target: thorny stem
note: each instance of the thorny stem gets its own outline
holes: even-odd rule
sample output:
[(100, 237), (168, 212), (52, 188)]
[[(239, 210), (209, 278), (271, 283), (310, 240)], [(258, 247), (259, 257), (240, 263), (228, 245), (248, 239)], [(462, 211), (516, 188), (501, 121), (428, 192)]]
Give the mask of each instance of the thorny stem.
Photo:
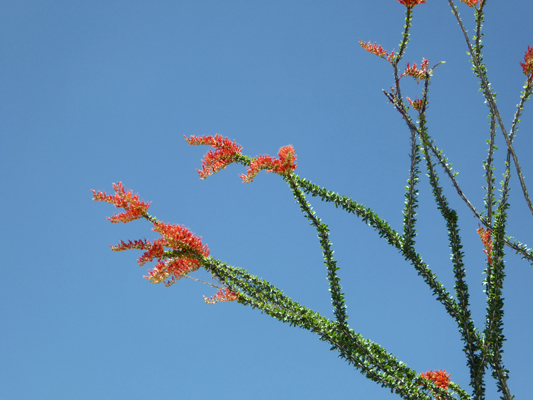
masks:
[(407, 208), (404, 226), (404, 246), (411, 247), (413, 244), (412, 239), (415, 234), (414, 223), (415, 206), (417, 194), (416, 185), (418, 182), (418, 170), (417, 165), (419, 160), (418, 153), (418, 147), (416, 141), (416, 131), (411, 130), (411, 155), (410, 157), (411, 161), (409, 183), (409, 193), (406, 208)]
[[(339, 350), (341, 356), (363, 371), (368, 376), (390, 388), (394, 388), (403, 398), (411, 399), (413, 389), (418, 389), (419, 384), (426, 383), (404, 364), (397, 361), (380, 346), (370, 349), (371, 342), (364, 344), (348, 326), (332, 322), (323, 316), (295, 303), (284, 295), (279, 293), (272, 298), (256, 300), (253, 295), (254, 291), (249, 294), (240, 293), (240, 302), (260, 309), (276, 319), (286, 318), (294, 324), (317, 333)], [(204, 259), (203, 263), (211, 273), (217, 276), (219, 280), (232, 289), (231, 284), (226, 280), (231, 279), (231, 267), (223, 265), (218, 261), (210, 257)], [(444, 390), (432, 385), (434, 391), (447, 399), (455, 399)], [(252, 282), (258, 278), (245, 272), (241, 277), (240, 282)], [(399, 375), (400, 370), (404, 374), (410, 372), (415, 380), (408, 382)], [(417, 390), (418, 399), (430, 399), (426, 394)], [(371, 365), (367, 365), (364, 361), (357, 357), (357, 353), (369, 361)], [(383, 375), (394, 381), (394, 385), (383, 379)], [(306, 318), (309, 312), (313, 313), (313, 319)], [(385, 357), (385, 363), (375, 355)], [(282, 315), (276, 315), (275, 309), (280, 310)], [(376, 372), (376, 368), (380, 370), (382, 375)]]
[(490, 88), (482, 69), (477, 56), (473, 49), (463, 24), (459, 16), (459, 14), (452, 0), (448, 0), (454, 14), (460, 26), (465, 38), (473, 62), (477, 70), (484, 89), (486, 99), (490, 106), (491, 110), (498, 120), (501, 130), (506, 142), (508, 150), (512, 155), (525, 199), (532, 214), (533, 214), (533, 205), (530, 199), (524, 180), (520, 166), (509, 135), (508, 135), (498, 109), (492, 96)]
[[(464, 194), (457, 181), (453, 173), (444, 159), (436, 146), (435, 146), (431, 140), (428, 144), (429, 148), (435, 156), (451, 181), (457, 193), (460, 197), (484, 226), (490, 229), (491, 227), (490, 223), (481, 215)], [(387, 98), (394, 106), (404, 119), (410, 130), (415, 129), (418, 133), (418, 129), (409, 116), (394, 96), (384, 90), (381, 90)], [(519, 246), (504, 238), (504, 243), (520, 254), (525, 258), (533, 262), (533, 254), (529, 253)]]
[(409, 41), (409, 30), (411, 26), (412, 16), (412, 8), (407, 7), (406, 13), (404, 31), (402, 34), (402, 42), (401, 40), (399, 51), (392, 64), (394, 69), (394, 75), (396, 90), (396, 96), (399, 102), (403, 104), (401, 93), (400, 80), (398, 72), (398, 65), (403, 56), (405, 50)]

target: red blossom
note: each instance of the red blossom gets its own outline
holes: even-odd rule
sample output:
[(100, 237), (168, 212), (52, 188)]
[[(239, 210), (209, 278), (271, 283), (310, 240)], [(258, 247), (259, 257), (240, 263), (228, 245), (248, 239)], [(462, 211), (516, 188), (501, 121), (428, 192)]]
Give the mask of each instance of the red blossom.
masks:
[(423, 4), (426, 3), (426, 0), (398, 0), (401, 4), (405, 5), (407, 8), (411, 9), (415, 6), (419, 4)]
[(142, 217), (145, 215), (149, 207), (150, 203), (144, 202), (140, 200), (138, 195), (134, 195), (131, 190), (126, 193), (123, 184), (120, 182), (116, 184), (114, 182), (113, 185), (116, 195), (108, 195), (104, 192), (96, 192), (92, 190), (94, 201), (102, 201), (114, 204), (116, 208), (122, 208), (126, 211), (124, 213), (116, 214), (112, 217), (107, 218), (113, 223), (123, 222), (124, 223), (129, 222)]
[(205, 155), (202, 161), (202, 170), (197, 170), (202, 180), (233, 163), (236, 155), (241, 155), (242, 147), (229, 139), (222, 137), (222, 135), (217, 134), (213, 137), (212, 135), (205, 135), (201, 137), (192, 136), (189, 138), (185, 137), (185, 140), (191, 145), (210, 145), (216, 149), (215, 151), (211, 150)]
[(370, 41), (368, 43), (362, 42), (359, 38), (359, 45), (371, 53), (377, 55), (382, 58), (386, 58), (390, 63), (393, 60), (394, 56), (394, 49), (390, 54), (383, 49), (381, 45), (377, 46), (377, 44), (372, 45)]
[(480, 0), (460, 0), (464, 3), (470, 7), (475, 7), (482, 1)]
[[(165, 286), (170, 286), (183, 277), (199, 269), (201, 265), (199, 261), (195, 259), (185, 258), (175, 258), (167, 260), (162, 260), (160, 259), (153, 269), (148, 271), (148, 276), (143, 277), (156, 284), (163, 282)], [(172, 278), (168, 281), (164, 282), (169, 277)]]
[(204, 301), (209, 304), (214, 304), (218, 302), (231, 301), (237, 300), (238, 299), (238, 295), (237, 294), (230, 291), (229, 288), (224, 288), (226, 289), (221, 289), (213, 296), (209, 298), (204, 297)]
[(165, 240), (165, 246), (175, 249), (192, 252), (206, 257), (210, 254), (207, 245), (203, 245), (201, 241), (201, 237), (196, 237), (188, 228), (178, 225), (167, 224), (163, 222), (156, 222), (154, 226), (153, 230), (161, 234), (161, 235)]
[(486, 230), (478, 224), (479, 228), (477, 232), (481, 239), (484, 247), (484, 252), (487, 256), (487, 260), (489, 264), (492, 264), (492, 245), (491, 232), (490, 230)]
[(419, 80), (423, 80), (427, 79), (428, 60), (427, 60), (423, 58), (423, 59), (419, 69), (416, 64), (415, 62), (411, 68), (409, 65), (409, 63), (407, 63), (406, 68), (403, 74), (401, 74), (400, 79), (404, 76), (409, 76), (413, 77), (419, 84)]
[(524, 59), (524, 63), (520, 63), (520, 64), (523, 69), (523, 73), (527, 76), (529, 77), (527, 82), (531, 83), (533, 80), (533, 48), (530, 46), (528, 46), (528, 50), (525, 53)]
[(412, 100), (408, 97), (406, 97), (409, 103), (415, 110), (420, 111), (423, 109), (423, 100), (420, 99)]
[(166, 246), (166, 239), (160, 238), (152, 242), (146, 239), (142, 240), (135, 240), (133, 243), (131, 240), (126, 243), (121, 240), (120, 244), (115, 246), (111, 246), (113, 251), (122, 251), (130, 249), (148, 250), (139, 257), (138, 262), (139, 266), (144, 266), (147, 262), (151, 262), (155, 258), (161, 258), (164, 253), (164, 246)]
[(267, 169), (267, 172), (273, 172), (282, 175), (286, 175), (291, 173), (295, 170), (297, 166), (296, 162), (297, 156), (294, 152), (294, 148), (291, 144), (280, 149), (278, 153), (279, 158), (275, 159), (268, 155), (259, 156), (254, 159), (247, 169), (247, 175), (240, 175), (244, 182), (248, 183), (253, 181), (256, 175), (263, 169)]
[[(164, 222), (155, 222), (153, 230), (161, 234), (162, 238), (151, 241), (145, 239), (126, 242), (122, 241), (117, 245), (111, 247), (115, 251), (121, 251), (131, 249), (135, 249), (146, 250), (138, 259), (139, 266), (143, 266), (147, 263), (156, 259), (158, 260), (153, 269), (148, 271), (148, 276), (144, 276), (153, 283), (161, 283), (171, 276), (171, 280), (164, 284), (169, 286), (190, 273), (199, 269), (201, 265), (200, 261), (190, 255), (197, 255), (207, 257), (209, 254), (209, 249), (201, 241), (201, 237), (197, 237), (186, 228), (182, 226), (163, 223)], [(165, 253), (165, 247), (175, 250), (180, 250), (180, 254), (173, 256), (173, 254)]]
[[(429, 371), (425, 373), (421, 373), (421, 377), (431, 381), (439, 387), (445, 389), (447, 392), (449, 384), (450, 380), (449, 378), (450, 374), (446, 374), (445, 370), (434, 371)], [(436, 396), (439, 400), (442, 396)]]
[(145, 239), (143, 240), (135, 240), (133, 243), (130, 239), (127, 243), (121, 240), (120, 244), (111, 247), (113, 251), (122, 251), (130, 249), (148, 249), (152, 247), (152, 243)]
[[(108, 218), (113, 222), (127, 222), (145, 216), (153, 222), (153, 230), (159, 233), (162, 237), (152, 241), (145, 239), (125, 242), (121, 240), (119, 244), (111, 247), (113, 251), (122, 251), (132, 249), (146, 250), (138, 259), (139, 265), (143, 266), (157, 258), (157, 262), (153, 269), (148, 271), (148, 276), (144, 276), (153, 283), (160, 283), (171, 277), (170, 281), (164, 284), (171, 285), (184, 276), (200, 268), (201, 262), (196, 256), (205, 257), (209, 255), (209, 248), (201, 242), (201, 237), (196, 236), (188, 229), (182, 226), (163, 223), (155, 220), (146, 214), (149, 204), (139, 200), (139, 195), (133, 195), (132, 191), (126, 192), (121, 182), (113, 185), (116, 195), (108, 195), (104, 192), (93, 192), (93, 201), (103, 201), (113, 204), (117, 207), (124, 208), (127, 212)], [(165, 251), (166, 246), (171, 251)]]

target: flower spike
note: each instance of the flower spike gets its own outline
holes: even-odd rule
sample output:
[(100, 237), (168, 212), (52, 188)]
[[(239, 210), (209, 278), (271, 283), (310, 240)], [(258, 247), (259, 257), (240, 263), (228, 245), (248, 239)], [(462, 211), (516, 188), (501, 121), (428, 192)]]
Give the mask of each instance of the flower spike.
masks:
[(373, 46), (370, 41), (368, 43), (362, 42), (359, 38), (359, 45), (369, 52), (378, 56), (381, 58), (386, 58), (391, 63), (394, 58), (394, 49), (390, 54), (383, 49), (381, 45), (378, 46), (375, 42)]
[(191, 145), (210, 145), (216, 149), (215, 151), (211, 150), (205, 155), (202, 161), (202, 170), (197, 170), (202, 180), (226, 167), (235, 161), (235, 156), (241, 154), (242, 146), (238, 145), (235, 141), (232, 142), (229, 138), (225, 138), (218, 134), (213, 137), (212, 135), (205, 135), (201, 137), (197, 137), (193, 135), (189, 138), (184, 136), (186, 141)]
[[(429, 371), (425, 373), (421, 373), (421, 377), (428, 380), (432, 381), (435, 385), (447, 391), (449, 386), (450, 380), (449, 378), (450, 374), (446, 374), (445, 370), (434, 371)], [(437, 395), (436, 397), (437, 399), (441, 399), (441, 395)]]
[[(175, 259), (164, 260), (160, 260), (153, 269), (148, 271), (148, 276), (144, 276), (144, 278), (149, 279), (153, 283), (157, 284), (163, 282), (166, 287), (170, 286), (175, 283), (180, 279), (199, 269), (201, 265), (198, 260), (186, 258), (173, 258)], [(165, 280), (170, 277), (170, 280), (165, 282)]]
[[(200, 269), (201, 263), (195, 256), (207, 257), (209, 254), (209, 250), (207, 246), (202, 244), (201, 237), (197, 237), (186, 228), (182, 226), (163, 223), (164, 222), (155, 222), (153, 230), (161, 234), (162, 238), (157, 239), (152, 242), (146, 239), (126, 242), (122, 241), (117, 245), (112, 247), (112, 251), (121, 251), (131, 249), (147, 250), (138, 258), (138, 265), (143, 266), (156, 258), (158, 261), (153, 269), (148, 271), (148, 276), (144, 277), (154, 283), (161, 283), (171, 276), (171, 281), (165, 282), (165, 286), (169, 286), (190, 273)], [(165, 247), (172, 249), (165, 252)]]
[(450, 374), (446, 374), (446, 370), (440, 370), (433, 372), (434, 371), (429, 371), (425, 373), (421, 373), (421, 377), (432, 381), (439, 387), (446, 389), (448, 388), (450, 380), (449, 378)]
[(491, 232), (490, 230), (486, 230), (478, 224), (479, 228), (477, 232), (481, 239), (484, 247), (484, 252), (487, 256), (487, 260), (489, 264), (492, 264), (492, 245)]
[(411, 106), (416, 110), (420, 112), (422, 110), (423, 106), (423, 100), (420, 99), (412, 100), (408, 97), (406, 97), (406, 98)]
[(527, 76), (528, 76), (528, 81), (530, 84), (533, 80), (533, 47), (529, 46), (528, 45), (528, 49), (525, 53), (524, 59), (524, 63), (520, 63), (520, 64), (523, 69), (523, 73)]
[(163, 223), (164, 222), (156, 222), (154, 226), (153, 230), (159, 233), (165, 240), (165, 246), (181, 251), (190, 252), (207, 257), (209, 255), (209, 251), (207, 245), (203, 245), (201, 241), (201, 237), (196, 237), (189, 229), (182, 226)]
[(126, 243), (121, 240), (121, 243), (115, 246), (111, 246), (113, 251), (122, 251), (130, 249), (148, 250), (139, 257), (138, 262), (139, 266), (144, 266), (147, 262), (151, 262), (155, 258), (161, 258), (164, 253), (164, 246), (166, 246), (166, 239), (160, 238), (152, 242), (146, 239), (142, 240), (135, 240), (133, 243), (131, 240)]
[[(153, 230), (161, 234), (162, 238), (157, 239), (152, 243), (139, 241), (132, 243), (132, 245), (120, 243), (122, 247), (132, 248), (140, 248), (148, 250), (139, 258), (138, 262), (141, 266), (157, 257), (158, 261), (153, 269), (148, 271), (148, 276), (144, 277), (154, 283), (159, 283), (164, 282), (167, 287), (171, 285), (183, 277), (199, 269), (201, 265), (200, 261), (193, 256), (201, 256), (206, 257), (210, 254), (207, 245), (202, 245), (201, 237), (197, 237), (186, 228), (182, 226), (156, 222), (154, 226)], [(171, 251), (165, 251), (163, 247), (170, 247)], [(169, 277), (171, 277), (171, 281), (163, 282)], [(178, 252), (173, 253), (172, 250), (178, 250)], [(134, 246), (138, 243), (138, 247)]]
[(411, 9), (415, 6), (419, 4), (423, 4), (426, 3), (426, 0), (398, 0), (401, 4), (405, 5), (407, 8)]
[[(131, 191), (126, 192), (121, 182), (113, 185), (116, 195), (109, 195), (104, 192), (93, 192), (93, 201), (104, 201), (126, 210), (127, 211), (108, 219), (112, 222), (125, 222), (144, 217), (153, 223), (153, 230), (159, 233), (162, 237), (152, 241), (145, 239), (125, 242), (121, 240), (119, 244), (111, 247), (113, 251), (122, 251), (132, 249), (146, 250), (137, 261), (141, 267), (157, 258), (157, 262), (153, 270), (149, 270), (147, 278), (153, 283), (164, 283), (169, 286), (190, 273), (199, 269), (202, 264), (201, 259), (209, 255), (209, 248), (201, 242), (201, 237), (196, 236), (188, 229), (182, 226), (169, 224), (158, 221), (146, 213), (150, 204), (139, 200), (139, 195), (133, 195)], [(220, 137), (220, 142), (224, 147), (227, 143)], [(194, 138), (190, 141), (202, 140), (206, 138)], [(206, 139), (216, 142), (217, 138)], [(163, 282), (170, 277), (170, 281)], [(229, 142), (230, 147), (235, 145)], [(170, 250), (165, 250), (166, 246)]]
[(475, 8), (480, 2), (480, 0), (460, 0), (468, 6), (470, 7), (474, 7)]
[(140, 200), (138, 195), (134, 195), (131, 190), (126, 193), (123, 184), (120, 182), (116, 184), (114, 182), (113, 185), (116, 195), (108, 195), (104, 192), (96, 192), (92, 190), (94, 201), (102, 201), (114, 204), (116, 208), (122, 208), (126, 211), (124, 213), (116, 214), (112, 217), (107, 218), (113, 223), (117, 223), (121, 222), (126, 223), (145, 216), (150, 204)]
[(414, 78), (417, 82), (418, 85), (419, 81), (419, 80), (423, 80), (427, 79), (428, 65), (428, 60), (427, 60), (423, 58), (420, 68), (417, 68), (416, 62), (415, 64), (414, 62), (412, 67), (409, 66), (409, 63), (407, 63), (406, 68), (403, 74), (401, 74), (400, 79), (404, 76), (410, 76)]
[(219, 302), (232, 301), (233, 301), (238, 299), (238, 295), (229, 290), (229, 288), (225, 288), (220, 290), (213, 296), (209, 298), (204, 297), (204, 301), (209, 304), (215, 304)]
[(278, 153), (279, 159), (275, 159), (268, 155), (264, 155), (256, 157), (247, 169), (247, 175), (240, 175), (244, 182), (248, 183), (252, 182), (256, 175), (263, 169), (267, 169), (267, 172), (273, 172), (282, 175), (287, 175), (293, 172), (297, 168), (296, 160), (297, 156), (294, 152), (294, 148), (291, 144), (280, 149)]

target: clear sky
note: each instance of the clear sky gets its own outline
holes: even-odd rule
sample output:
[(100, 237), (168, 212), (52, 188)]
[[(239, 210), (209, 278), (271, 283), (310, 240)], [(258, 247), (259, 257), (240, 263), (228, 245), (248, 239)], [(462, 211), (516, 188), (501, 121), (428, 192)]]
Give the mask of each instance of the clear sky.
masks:
[[(110, 204), (92, 202), (90, 189), (112, 191), (112, 182), (121, 182), (152, 204), (149, 212), (165, 222), (184, 225), (203, 238), (215, 258), (246, 269), (278, 286), (291, 298), (331, 318), (332, 312), (318, 239), (280, 176), (262, 173), (250, 185), (240, 182), (244, 167), (233, 165), (202, 182), (196, 172), (208, 147), (188, 147), (182, 135), (222, 134), (242, 145), (244, 155), (276, 154), (279, 148), (292, 143), (298, 156), (296, 174), (367, 205), (401, 232), (403, 196), (409, 168), (409, 131), (381, 91), (393, 85), (390, 64), (358, 47), (358, 39), (376, 41), (388, 50), (398, 49), (406, 10), (397, 0), (351, 1), (22, 1), (2, 2), (0, 17), (1, 245), (3, 277), (0, 281), (0, 400), (38, 399), (389, 399), (398, 398), (365, 378), (310, 332), (294, 328), (234, 302), (206, 305), (201, 295), (212, 296), (216, 290), (185, 278), (170, 288), (149, 283), (136, 263), (139, 251), (113, 253), (108, 246), (124, 239), (158, 238), (144, 219), (119, 226), (105, 220), (116, 212)], [(444, 369), (466, 389), (469, 379), (458, 330), (409, 263), (357, 218), (310, 197), (318, 216), (328, 225), (348, 305), (349, 321), (356, 331), (385, 347), (417, 372)], [(469, 64), (464, 40), (446, 0), (431, 0), (415, 8), (412, 35), (404, 62), (447, 61), (433, 75), (428, 113), (430, 133), (460, 173), (457, 179), (477, 209), (483, 209), (483, 169), (488, 133), (488, 111)], [(508, 130), (525, 80), (519, 64), (533, 39), (532, 1), (489, 1), (486, 10), (485, 62)], [(519, 400), (530, 396), (533, 267), (512, 254), (507, 259), (504, 360), (510, 371), (510, 388)], [(435, 207), (422, 172), (417, 249), (446, 286), (454, 291), (444, 223)], [(439, 170), (449, 201), (459, 211), (475, 323), (483, 329), (484, 297), (481, 284), (485, 262), (476, 222), (452, 189), (449, 181)], [(515, 144), (529, 188), (533, 192), (533, 104), (527, 104)], [(513, 172), (509, 234), (532, 246), (531, 218)], [(465, 24), (473, 35), (473, 10), (458, 2)], [(405, 81), (404, 96), (420, 97), (421, 86)], [(504, 151), (497, 155), (499, 182)], [(489, 398), (496, 398), (494, 383), (489, 381)]]

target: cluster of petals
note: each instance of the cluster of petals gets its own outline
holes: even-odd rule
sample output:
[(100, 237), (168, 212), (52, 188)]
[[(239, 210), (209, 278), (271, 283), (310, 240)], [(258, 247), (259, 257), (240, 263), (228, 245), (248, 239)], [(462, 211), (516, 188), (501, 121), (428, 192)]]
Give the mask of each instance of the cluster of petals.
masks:
[(525, 53), (524, 59), (524, 63), (520, 63), (520, 64), (523, 69), (523, 73), (530, 78), (527, 80), (531, 83), (533, 80), (533, 47), (529, 46), (528, 45), (528, 49)]
[(426, 3), (426, 0), (398, 0), (401, 4), (405, 5), (407, 8), (411, 9), (415, 6), (419, 4), (423, 4)]
[(421, 374), (421, 377), (431, 381), (439, 387), (448, 390), (449, 382), (450, 384), (450, 380), (449, 378), (450, 374), (446, 374), (446, 371), (442, 370), (439, 370), (439, 371), (432, 372), (434, 371), (429, 371)]
[(390, 54), (383, 49), (381, 45), (378, 46), (376, 42), (372, 45), (370, 41), (367, 43), (364, 42), (359, 39), (359, 45), (369, 52), (378, 56), (382, 58), (386, 58), (391, 63), (394, 57), (394, 49)]
[(161, 235), (165, 240), (165, 246), (169, 247), (173, 249), (178, 249), (184, 251), (188, 251), (205, 256), (209, 256), (209, 252), (207, 245), (203, 245), (201, 241), (201, 237), (196, 237), (189, 229), (179, 225), (168, 224), (161, 222), (156, 222), (154, 226), (153, 230), (161, 234)]
[(127, 243), (121, 240), (120, 244), (111, 247), (113, 251), (122, 251), (132, 249), (147, 250), (138, 258), (138, 264), (143, 267), (147, 262), (151, 262), (155, 258), (159, 259), (163, 256), (165, 251), (164, 246), (166, 246), (166, 240), (163, 238), (159, 238), (152, 242), (146, 239), (142, 240), (128, 241)]
[(406, 97), (409, 103), (415, 110), (420, 111), (423, 109), (423, 100), (420, 99), (412, 100), (408, 97)]
[(116, 214), (112, 217), (107, 218), (113, 223), (117, 223), (121, 222), (126, 223), (140, 218), (144, 216), (148, 209), (150, 204), (139, 199), (139, 195), (133, 195), (132, 190), (126, 192), (123, 184), (120, 182), (116, 184), (112, 183), (115, 191), (115, 195), (108, 195), (104, 192), (96, 192), (92, 189), (93, 195), (93, 201), (102, 201), (114, 204), (116, 208), (123, 208), (126, 212)]
[(259, 156), (254, 159), (247, 169), (247, 175), (240, 175), (244, 182), (248, 183), (253, 181), (255, 177), (260, 171), (265, 169), (269, 172), (273, 172), (282, 175), (287, 175), (293, 172), (297, 166), (296, 161), (297, 157), (291, 144), (280, 149), (278, 153), (279, 158), (275, 159), (268, 155)]
[[(156, 284), (164, 282), (165, 286), (170, 286), (183, 277), (199, 269), (201, 265), (198, 260), (189, 258), (174, 258), (172, 259), (164, 260), (160, 259), (153, 269), (148, 271), (148, 276), (145, 276), (145, 278)], [(168, 281), (165, 280), (170, 277)]]
[[(167, 278), (172, 277), (171, 282), (164, 283), (168, 286), (186, 275), (199, 269), (200, 261), (190, 255), (199, 255), (207, 257), (209, 253), (207, 246), (202, 244), (201, 237), (197, 237), (186, 228), (182, 226), (156, 222), (154, 226), (153, 230), (161, 234), (162, 238), (152, 241), (145, 239), (125, 242), (121, 241), (117, 246), (111, 246), (113, 251), (122, 251), (130, 249), (135, 249), (146, 250), (138, 259), (139, 266), (143, 266), (147, 263), (157, 259), (158, 261), (152, 270), (148, 271), (148, 276), (144, 276), (153, 283), (159, 283), (164, 282)], [(174, 257), (165, 252), (165, 247), (179, 251), (178, 256)]]
[[(207, 245), (202, 244), (201, 237), (197, 237), (188, 229), (182, 226), (157, 222), (154, 226), (153, 230), (159, 233), (163, 237), (155, 241), (150, 249), (141, 256), (139, 260), (141, 262), (151, 261), (155, 256), (159, 259), (153, 270), (149, 271), (147, 278), (153, 283), (160, 283), (172, 275), (172, 281), (165, 283), (168, 287), (184, 276), (196, 270), (200, 267), (200, 263), (197, 259), (189, 257), (192, 254), (206, 257), (210, 254)], [(182, 253), (180, 256), (164, 260), (160, 258), (165, 254), (162, 250), (163, 245), (174, 250), (178, 250)]]
[(419, 80), (423, 79), (421, 80), (427, 79), (428, 64), (428, 60), (427, 60), (423, 58), (422, 62), (419, 68), (416, 64), (415, 62), (410, 68), (409, 63), (407, 63), (406, 68), (403, 74), (401, 74), (400, 79), (404, 76), (409, 76), (413, 77), (419, 84)]
[(479, 225), (479, 229), (477, 229), (477, 232), (480, 237), (484, 247), (484, 252), (487, 256), (487, 260), (490, 265), (492, 262), (492, 244), (491, 231), (485, 229)]
[(475, 7), (482, 1), (480, 0), (460, 0), (464, 3), (470, 7)]
[(234, 141), (232, 142), (229, 138), (225, 138), (218, 134), (213, 137), (212, 135), (205, 135), (201, 137), (192, 136), (189, 138), (185, 137), (185, 140), (191, 145), (210, 145), (216, 149), (215, 151), (211, 150), (205, 155), (202, 161), (202, 170), (197, 170), (202, 180), (233, 163), (236, 155), (240, 155), (243, 148)]
[[(196, 236), (186, 227), (155, 221), (153, 230), (159, 233), (162, 237), (152, 241), (145, 239), (125, 242), (121, 240), (119, 244), (111, 247), (113, 251), (122, 251), (132, 249), (145, 250), (139, 258), (138, 263), (141, 267), (157, 258), (157, 263), (145, 278), (149, 279), (153, 283), (161, 283), (171, 276), (171, 281), (164, 284), (170, 285), (184, 276), (200, 268), (201, 264), (198, 258), (202, 256), (206, 257), (210, 254), (208, 247), (202, 243), (201, 238)], [(107, 219), (113, 222), (128, 222), (146, 215), (149, 204), (139, 200), (139, 195), (133, 195), (131, 191), (126, 192), (121, 182), (113, 185), (116, 195), (108, 195), (104, 192), (97, 193), (93, 190), (93, 200), (104, 201), (125, 209), (126, 212)], [(169, 251), (164, 249), (169, 247)]]
[(238, 299), (238, 295), (227, 288), (223, 289), (221, 289), (213, 296), (209, 298), (204, 297), (204, 301), (209, 304), (214, 304), (219, 302), (232, 301), (236, 300)]

